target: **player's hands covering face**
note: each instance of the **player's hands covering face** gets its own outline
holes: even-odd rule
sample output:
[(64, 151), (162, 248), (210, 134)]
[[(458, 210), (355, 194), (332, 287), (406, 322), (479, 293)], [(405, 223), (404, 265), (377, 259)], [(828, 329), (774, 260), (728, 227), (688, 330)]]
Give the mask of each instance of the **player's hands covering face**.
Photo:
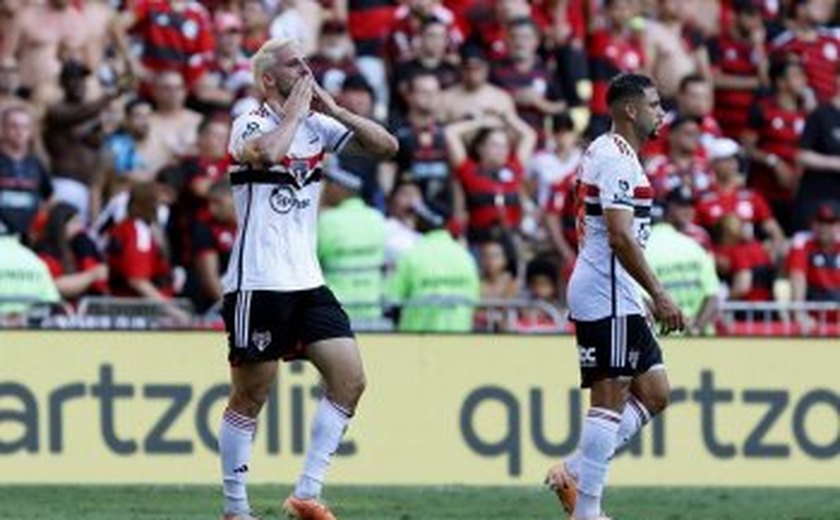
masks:
[(305, 75), (296, 81), (288, 97), (283, 105), (283, 111), (286, 115), (294, 117), (303, 117), (307, 115), (311, 106), (313, 95), (313, 87), (315, 83), (311, 75)]
[(335, 115), (341, 108), (332, 96), (332, 95), (315, 82), (313, 85), (316, 103), (315, 104), (315, 110), (331, 116)]

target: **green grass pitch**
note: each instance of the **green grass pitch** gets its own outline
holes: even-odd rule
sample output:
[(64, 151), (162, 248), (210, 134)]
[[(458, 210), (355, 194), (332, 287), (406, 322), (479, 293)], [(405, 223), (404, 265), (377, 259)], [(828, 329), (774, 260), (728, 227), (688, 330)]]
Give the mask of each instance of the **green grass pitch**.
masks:
[[(218, 520), (220, 495), (218, 488), (207, 486), (6, 486), (0, 488), (0, 520)], [(616, 520), (840, 520), (840, 489), (674, 488), (620, 488), (607, 491), (606, 508)], [(339, 520), (488, 520), (564, 519), (551, 494), (538, 488), (426, 487), (345, 487), (330, 487), (324, 497), (333, 505)], [(250, 492), (252, 505), (262, 520), (278, 520), (279, 505), (289, 487), (255, 485)]]

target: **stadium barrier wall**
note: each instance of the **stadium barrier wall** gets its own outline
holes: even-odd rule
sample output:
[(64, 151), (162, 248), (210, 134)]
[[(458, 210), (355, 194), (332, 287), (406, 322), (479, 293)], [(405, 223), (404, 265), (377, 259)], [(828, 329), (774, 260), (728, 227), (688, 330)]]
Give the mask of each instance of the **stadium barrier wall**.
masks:
[[(217, 427), (228, 391), (224, 336), (217, 333), (20, 332), (2, 331), (0, 339), (0, 483), (218, 483), (218, 464), (215, 452)], [(549, 465), (572, 450), (578, 439), (586, 399), (578, 387), (576, 351), (572, 337), (367, 335), (360, 337), (369, 379), (368, 391), (330, 473), (332, 483), (538, 485)], [(832, 340), (665, 339), (663, 343), (673, 387), (672, 408), (619, 456), (609, 478), (613, 484), (832, 486), (840, 485), (840, 378), (840, 347)], [(311, 367), (298, 363), (285, 366), (258, 428), (250, 481), (291, 483), (301, 466), (311, 416), (319, 393), (317, 375)]]

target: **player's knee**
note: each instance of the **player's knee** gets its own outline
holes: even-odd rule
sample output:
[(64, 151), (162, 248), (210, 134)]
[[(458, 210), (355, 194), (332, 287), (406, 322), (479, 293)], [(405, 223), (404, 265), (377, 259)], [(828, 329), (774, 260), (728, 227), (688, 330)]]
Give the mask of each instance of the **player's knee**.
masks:
[(653, 416), (657, 415), (665, 410), (669, 404), (670, 397), (669, 392), (658, 392), (648, 396), (646, 406), (651, 414)]
[(249, 417), (257, 417), (263, 406), (269, 397), (270, 389), (264, 391), (257, 389), (256, 390), (240, 391), (234, 391), (230, 398), (228, 407), (236, 411)]
[(341, 382), (334, 387), (330, 389), (331, 398), (341, 405), (351, 410), (355, 409), (366, 387), (366, 379), (364, 373), (358, 373), (344, 378)]

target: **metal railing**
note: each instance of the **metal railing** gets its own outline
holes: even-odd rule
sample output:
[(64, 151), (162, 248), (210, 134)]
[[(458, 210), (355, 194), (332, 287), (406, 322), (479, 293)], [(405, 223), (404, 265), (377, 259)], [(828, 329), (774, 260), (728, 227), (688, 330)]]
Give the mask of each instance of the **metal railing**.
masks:
[(728, 301), (721, 304), (717, 332), (728, 335), (797, 336), (840, 337), (840, 302), (744, 302)]
[[(191, 303), (185, 299), (176, 299), (165, 303), (139, 298), (100, 297), (82, 298), (75, 307), (65, 302), (41, 303), (30, 298), (0, 297), (0, 328), (90, 329), (137, 330), (164, 329), (223, 329), (219, 304), (200, 315), (195, 314)], [(572, 331), (566, 311), (543, 301), (524, 299), (486, 299), (478, 301), (451, 297), (416, 298), (405, 302), (385, 302), (380, 305), (383, 313), (370, 317), (354, 317), (353, 328), (360, 332), (391, 332), (399, 329), (395, 317), (400, 309), (415, 307), (436, 307), (445, 308), (472, 307), (474, 311), (474, 333), (498, 333), (564, 334)], [(840, 302), (742, 302), (728, 301), (722, 303), (716, 323), (718, 335), (840, 337)], [(352, 316), (354, 308), (370, 308), (373, 303), (369, 302), (345, 302), (344, 306)], [(2, 315), (3, 308), (17, 309), (14, 313)]]

